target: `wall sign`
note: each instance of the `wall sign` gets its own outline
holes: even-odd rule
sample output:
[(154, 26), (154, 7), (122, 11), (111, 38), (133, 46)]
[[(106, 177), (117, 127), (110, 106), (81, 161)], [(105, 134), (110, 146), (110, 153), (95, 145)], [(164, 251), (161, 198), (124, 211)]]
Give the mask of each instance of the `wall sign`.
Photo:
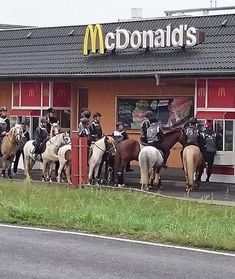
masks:
[(204, 33), (200, 31), (194, 27), (190, 27), (185, 24), (180, 26), (176, 28), (172, 28), (169, 24), (165, 29), (147, 30), (140, 31), (138, 30), (131, 32), (125, 29), (118, 29), (114, 32), (109, 32), (105, 35), (102, 25), (96, 24), (95, 26), (91, 25), (88, 25), (85, 32), (83, 54), (88, 56), (89, 52), (96, 53), (99, 51), (100, 54), (104, 54), (106, 50), (123, 50), (129, 47), (136, 50), (140, 48), (146, 49), (147, 48), (161, 48), (173, 46), (175, 47), (190, 46), (194, 46), (204, 41)]
[(142, 122), (145, 116), (145, 111), (152, 111), (157, 119), (161, 124), (165, 128), (175, 128), (184, 126), (188, 122), (189, 118), (193, 116), (193, 97), (172, 97), (163, 99), (142, 97), (136, 98), (121, 97), (117, 99), (117, 120), (123, 122), (126, 127), (130, 129), (140, 129), (141, 122)]

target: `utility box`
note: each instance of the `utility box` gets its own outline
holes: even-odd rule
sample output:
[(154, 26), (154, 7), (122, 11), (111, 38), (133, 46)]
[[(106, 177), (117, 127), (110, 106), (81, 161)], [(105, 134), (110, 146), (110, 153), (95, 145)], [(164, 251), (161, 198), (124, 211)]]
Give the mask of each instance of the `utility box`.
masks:
[(84, 185), (88, 183), (88, 141), (86, 137), (79, 137), (74, 133), (71, 140), (72, 144), (71, 161), (72, 169), (71, 167), (72, 173), (72, 184), (75, 186), (80, 186)]

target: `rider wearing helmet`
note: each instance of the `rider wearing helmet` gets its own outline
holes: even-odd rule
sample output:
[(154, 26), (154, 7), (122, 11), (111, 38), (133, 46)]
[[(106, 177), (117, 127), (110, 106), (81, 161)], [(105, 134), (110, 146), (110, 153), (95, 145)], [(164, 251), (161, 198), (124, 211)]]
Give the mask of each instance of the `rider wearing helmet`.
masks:
[(57, 123), (58, 121), (56, 117), (54, 116), (55, 110), (51, 107), (52, 108), (48, 108), (47, 113), (47, 127), (48, 135), (51, 131), (51, 126), (53, 123)]
[(90, 126), (91, 138), (92, 141), (96, 141), (102, 138), (103, 135), (101, 126), (100, 122), (100, 118), (102, 115), (98, 112), (97, 112), (93, 114), (93, 121), (92, 121)]
[(140, 131), (141, 129), (141, 134), (140, 141), (144, 143), (147, 143), (147, 130), (150, 126), (150, 119), (153, 119), (154, 115), (152, 111), (146, 111), (145, 113), (145, 117), (141, 124)]
[[(34, 152), (33, 152), (35, 155), (35, 160), (38, 156), (36, 155), (43, 153), (45, 150), (46, 145), (46, 141), (47, 141), (49, 136), (48, 134), (47, 127), (47, 123), (48, 123), (46, 118), (44, 117), (42, 117), (40, 123), (41, 124), (37, 127), (35, 135), (35, 140), (33, 143), (33, 144), (35, 147)], [(40, 159), (42, 162), (42, 157)]]
[(6, 125), (6, 127), (5, 132), (9, 132), (10, 130), (10, 122), (7, 116), (7, 108), (4, 106), (3, 105), (0, 109), (0, 118), (1, 118), (5, 121)]
[(81, 119), (78, 127), (78, 133), (79, 137), (87, 137), (88, 139), (88, 143), (90, 143), (90, 134), (89, 123), (89, 119), (88, 119), (84, 117), (84, 118)]
[(198, 122), (197, 118), (193, 117), (192, 116), (189, 120), (188, 125), (185, 129), (185, 143), (184, 147), (181, 152), (181, 160), (182, 158), (183, 150), (186, 146), (191, 145), (193, 145), (198, 146), (204, 158), (205, 154), (205, 145), (204, 138), (199, 129), (199, 125), (198, 127), (199, 122)]

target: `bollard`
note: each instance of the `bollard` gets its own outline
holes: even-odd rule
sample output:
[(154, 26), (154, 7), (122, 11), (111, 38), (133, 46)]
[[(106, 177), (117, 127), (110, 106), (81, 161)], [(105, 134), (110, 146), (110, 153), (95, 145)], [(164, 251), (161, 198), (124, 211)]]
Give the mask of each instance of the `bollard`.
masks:
[(88, 183), (88, 178), (88, 142), (86, 137), (83, 137), (73, 136), (71, 140), (72, 144), (71, 160), (72, 170), (72, 184), (75, 186), (81, 186)]

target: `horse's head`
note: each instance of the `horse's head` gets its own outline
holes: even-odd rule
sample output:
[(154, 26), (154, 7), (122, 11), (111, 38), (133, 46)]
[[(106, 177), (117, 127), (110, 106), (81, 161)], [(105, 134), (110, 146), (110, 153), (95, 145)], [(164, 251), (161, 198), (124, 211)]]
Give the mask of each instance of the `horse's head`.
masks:
[(108, 152), (112, 155), (115, 155), (116, 151), (115, 142), (113, 138), (114, 137), (109, 136), (105, 136), (105, 140), (104, 138), (106, 152)]
[(14, 136), (15, 138), (16, 143), (18, 143), (22, 142), (23, 136), (23, 130), (21, 125), (17, 124), (10, 130), (9, 134), (11, 134), (13, 138)]
[(60, 129), (59, 122), (57, 122), (52, 124), (51, 125), (51, 136), (54, 136), (60, 133)]
[(62, 136), (63, 144), (71, 144), (71, 141), (70, 136), (68, 132), (69, 131), (66, 131), (62, 133)]

